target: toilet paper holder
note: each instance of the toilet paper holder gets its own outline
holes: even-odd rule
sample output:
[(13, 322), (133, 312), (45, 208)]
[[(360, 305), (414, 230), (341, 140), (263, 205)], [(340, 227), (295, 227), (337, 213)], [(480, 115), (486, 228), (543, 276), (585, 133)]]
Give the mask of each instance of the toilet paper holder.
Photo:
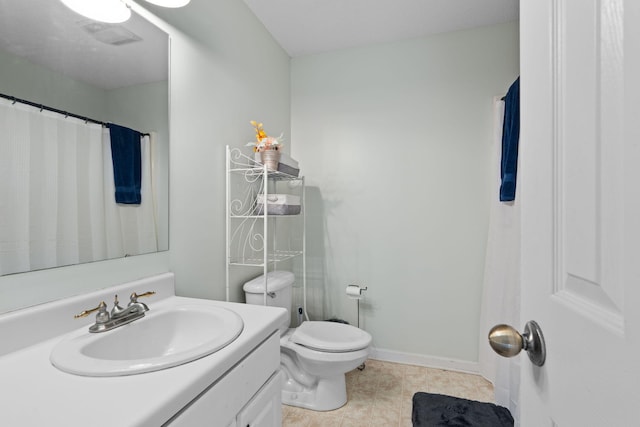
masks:
[(351, 284), (346, 287), (346, 292), (347, 296), (353, 299), (359, 299), (363, 297), (363, 296), (362, 292), (367, 290), (369, 288), (365, 287), (359, 287), (361, 286), (355, 284)]
[[(346, 287), (346, 293), (348, 297), (352, 299), (356, 299), (357, 307), (357, 327), (360, 328), (360, 301), (363, 296), (362, 292), (366, 291), (369, 287), (361, 287), (355, 284), (351, 284)], [(365, 362), (356, 368), (361, 371), (365, 369)]]
[(352, 299), (356, 299), (357, 305), (357, 327), (360, 328), (360, 299), (362, 299), (363, 295), (362, 293), (368, 289), (368, 287), (361, 287), (360, 285), (353, 284), (346, 286), (346, 293), (348, 297)]

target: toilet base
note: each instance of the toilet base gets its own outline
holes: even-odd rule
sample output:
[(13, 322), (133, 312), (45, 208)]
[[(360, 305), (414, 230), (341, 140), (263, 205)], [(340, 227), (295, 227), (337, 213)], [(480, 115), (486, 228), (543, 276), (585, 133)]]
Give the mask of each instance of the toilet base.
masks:
[(304, 387), (302, 388), (294, 386), (285, 379), (282, 392), (282, 403), (290, 406), (294, 406), (317, 411), (328, 411), (337, 409), (346, 404), (347, 400), (345, 375), (341, 374), (330, 378), (318, 378), (316, 386), (312, 388)]

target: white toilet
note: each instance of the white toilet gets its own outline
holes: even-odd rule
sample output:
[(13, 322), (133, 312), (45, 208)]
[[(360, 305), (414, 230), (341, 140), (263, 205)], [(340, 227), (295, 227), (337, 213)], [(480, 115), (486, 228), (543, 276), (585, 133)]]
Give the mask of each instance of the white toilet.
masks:
[[(285, 404), (320, 411), (326, 411), (339, 408), (347, 402), (345, 373), (358, 367), (367, 359), (372, 338), (369, 333), (350, 325), (326, 321), (305, 321), (297, 328), (288, 328), (289, 324), (281, 326), (281, 369), (284, 375), (284, 382), (281, 401)], [(286, 308), (290, 312), (292, 301), (292, 286), (294, 282), (294, 273), (283, 271), (274, 271), (267, 274), (268, 288), (267, 305)], [(246, 303), (264, 305), (264, 274), (244, 284)]]

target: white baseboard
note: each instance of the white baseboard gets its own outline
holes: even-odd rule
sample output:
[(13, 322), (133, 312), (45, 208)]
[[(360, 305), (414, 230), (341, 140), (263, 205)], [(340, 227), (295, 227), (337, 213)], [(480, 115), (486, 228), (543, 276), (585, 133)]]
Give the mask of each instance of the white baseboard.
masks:
[(407, 364), (439, 369), (469, 373), (478, 374), (479, 370), (478, 363), (460, 360), (443, 358), (432, 356), (400, 352), (396, 351), (378, 348), (372, 348), (370, 358), (376, 360)]

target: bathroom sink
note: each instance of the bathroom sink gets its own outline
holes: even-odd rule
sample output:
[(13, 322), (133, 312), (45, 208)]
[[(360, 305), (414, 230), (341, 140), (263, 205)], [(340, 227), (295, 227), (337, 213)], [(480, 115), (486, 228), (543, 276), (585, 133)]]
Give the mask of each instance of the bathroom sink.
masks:
[(54, 347), (50, 356), (51, 363), (60, 370), (74, 374), (86, 376), (119, 376), (145, 373), (169, 368), (195, 360), (220, 350), (237, 338), (243, 330), (243, 322), (240, 316), (232, 311), (221, 307), (181, 304), (147, 312), (145, 317), (110, 331), (95, 334), (89, 333), (86, 329), (65, 338)]

